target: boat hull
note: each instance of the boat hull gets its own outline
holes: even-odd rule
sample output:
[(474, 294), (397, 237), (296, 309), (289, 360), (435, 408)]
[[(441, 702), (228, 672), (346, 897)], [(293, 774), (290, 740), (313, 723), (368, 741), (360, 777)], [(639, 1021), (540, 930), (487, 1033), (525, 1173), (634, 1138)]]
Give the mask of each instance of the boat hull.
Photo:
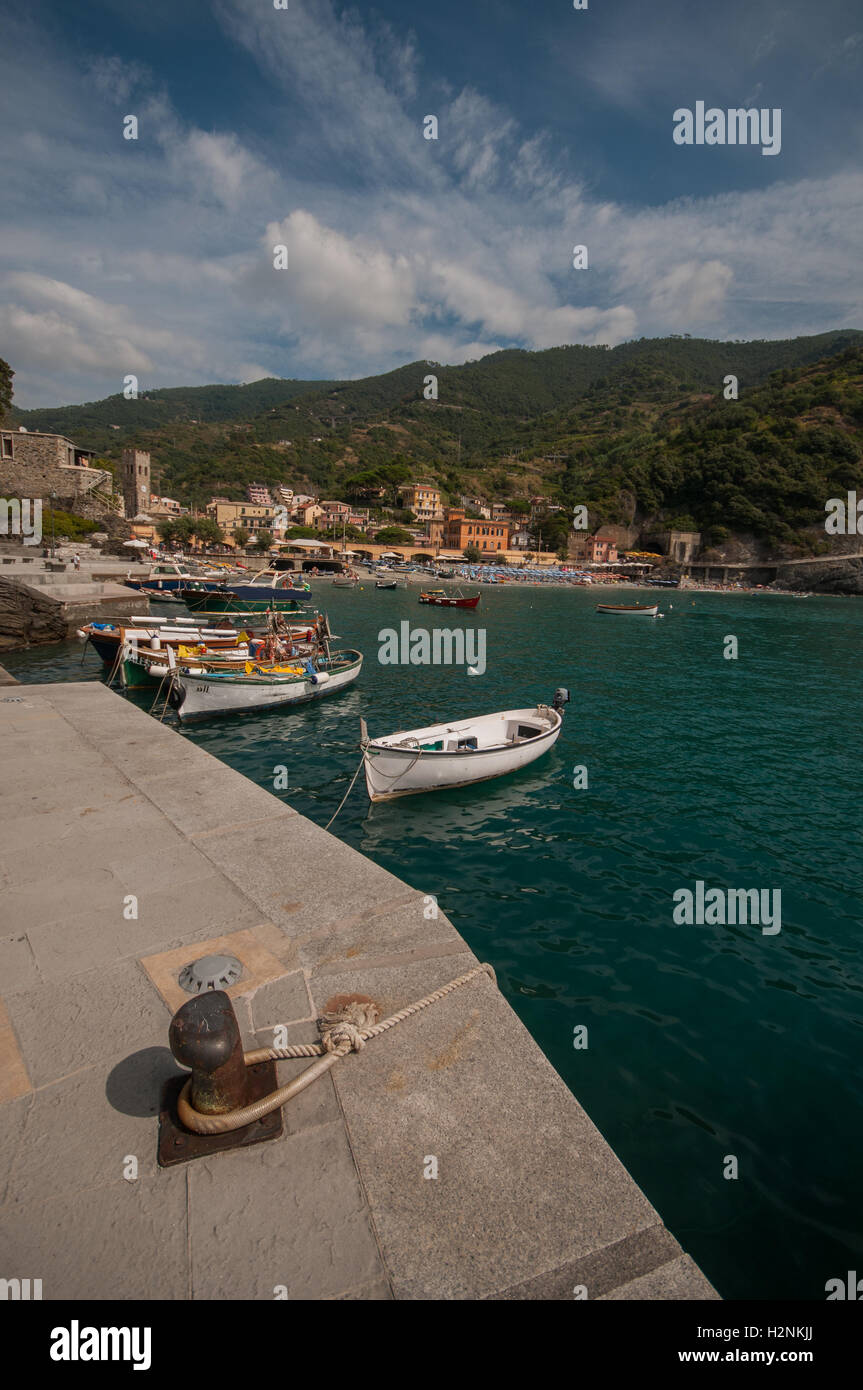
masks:
[(477, 607), (480, 600), (480, 595), (470, 598), (431, 598), (425, 595), (420, 595), (419, 602), (426, 605), (448, 608), (473, 609)]
[(624, 606), (596, 605), (596, 612), (615, 614), (621, 616), (633, 616), (656, 617), (658, 612), (658, 606)]
[(262, 711), (306, 702), (334, 694), (352, 684), (360, 674), (363, 657), (358, 653), (351, 653), (356, 659), (348, 666), (328, 674), (326, 682), (316, 683), (310, 675), (280, 681), (234, 675), (220, 677), (212, 673), (200, 676), (178, 674), (174, 677), (172, 702), (180, 720), (184, 722), (218, 716)]
[[(364, 749), (364, 769), (368, 796), (373, 803), (392, 800), (405, 796), (469, 785), (515, 772), (537, 760), (554, 746), (562, 730), (562, 718), (556, 713), (556, 723), (552, 728), (534, 739), (516, 745), (463, 752), (429, 752), (380, 746), (371, 741)], [(514, 712), (525, 718), (536, 717), (536, 709)]]
[(205, 611), (214, 615), (260, 613), (269, 611), (284, 612), (298, 612), (301, 603), (311, 601), (311, 590), (289, 588), (276, 592), (262, 588), (255, 593), (251, 586), (249, 590), (227, 591), (214, 592), (185, 589), (181, 591), (181, 596), (189, 610), (195, 613)]

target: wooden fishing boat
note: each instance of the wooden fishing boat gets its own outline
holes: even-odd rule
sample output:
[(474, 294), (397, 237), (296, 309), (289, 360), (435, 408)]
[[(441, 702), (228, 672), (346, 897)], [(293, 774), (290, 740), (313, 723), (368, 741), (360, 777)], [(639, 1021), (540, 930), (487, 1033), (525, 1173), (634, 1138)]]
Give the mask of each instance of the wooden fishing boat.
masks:
[(231, 627), (209, 627), (189, 622), (184, 626), (169, 624), (150, 619), (139, 621), (133, 619), (130, 625), (91, 623), (78, 630), (106, 665), (112, 665), (117, 658), (121, 644), (128, 642), (154, 646), (157, 651), (163, 647), (202, 642), (214, 650), (236, 647), (248, 634)]
[(452, 593), (443, 590), (430, 590), (420, 594), (419, 599), (420, 604), (426, 604), (435, 606), (468, 609), (475, 609), (479, 603), (481, 595), (478, 593), (471, 597), (464, 596), (459, 589)]
[[(314, 628), (297, 632), (291, 638), (282, 638), (271, 644), (268, 639), (253, 637), (228, 649), (212, 649), (205, 644), (181, 645), (172, 649), (177, 668), (187, 674), (203, 675), (208, 672), (233, 672), (243, 674), (251, 663), (268, 669), (281, 663), (303, 661), (321, 654), (323, 646)], [(158, 650), (151, 647), (126, 644), (118, 670), (121, 683), (127, 689), (159, 688), (172, 669), (165, 649)]]
[(333, 579), (333, 587), (344, 588), (356, 588), (359, 584), (359, 575), (352, 571), (338, 574)]
[(596, 612), (630, 615), (638, 615), (646, 617), (656, 617), (658, 612), (658, 605), (611, 605), (597, 604)]
[(556, 691), (553, 704), (506, 711), (397, 733), (370, 740), (365, 720), (361, 720), (361, 743), (367, 792), (372, 802), (391, 800), (403, 796), (470, 784), (498, 777), (526, 766), (550, 750), (561, 733), (563, 707), (569, 700), (569, 692), (562, 688)]
[(336, 693), (354, 682), (360, 674), (363, 658), (358, 651), (343, 651), (326, 657), (276, 665), (259, 665), (250, 662), (242, 673), (210, 670), (200, 674), (175, 670), (171, 674), (168, 700), (182, 722), (216, 716), (262, 711), (306, 702)]
[(395, 590), (399, 588), (399, 582), (395, 579), (378, 579), (375, 584), (375, 588), (381, 590)]

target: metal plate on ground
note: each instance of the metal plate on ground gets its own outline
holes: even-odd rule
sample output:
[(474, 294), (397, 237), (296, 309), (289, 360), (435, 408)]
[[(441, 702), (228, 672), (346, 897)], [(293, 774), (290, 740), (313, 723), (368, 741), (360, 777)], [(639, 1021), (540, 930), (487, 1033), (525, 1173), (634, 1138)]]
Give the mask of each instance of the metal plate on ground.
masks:
[[(281, 1108), (275, 1110), (261, 1119), (240, 1129), (215, 1135), (201, 1135), (190, 1132), (181, 1125), (177, 1117), (177, 1099), (188, 1078), (188, 1073), (167, 1080), (163, 1087), (159, 1120), (158, 1165), (165, 1167), (279, 1138), (283, 1132), (283, 1121)], [(248, 1068), (248, 1105), (263, 1098), (278, 1088), (276, 1062), (266, 1061)]]

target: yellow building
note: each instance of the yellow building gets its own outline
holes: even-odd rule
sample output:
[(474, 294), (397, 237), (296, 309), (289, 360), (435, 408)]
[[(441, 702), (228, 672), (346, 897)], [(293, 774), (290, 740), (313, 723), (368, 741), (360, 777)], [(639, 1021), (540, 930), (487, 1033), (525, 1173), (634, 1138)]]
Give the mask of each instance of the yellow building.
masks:
[[(252, 535), (263, 530), (273, 531), (275, 521), (280, 512), (275, 506), (251, 503), (214, 500), (207, 508), (207, 515), (220, 526), (228, 543), (233, 544), (233, 533), (238, 529), (244, 529)], [(284, 517), (284, 507), (280, 513)]]
[(419, 521), (425, 523), (443, 519), (440, 490), (427, 483), (419, 483), (405, 486), (399, 490), (400, 499), (404, 508), (412, 511)]

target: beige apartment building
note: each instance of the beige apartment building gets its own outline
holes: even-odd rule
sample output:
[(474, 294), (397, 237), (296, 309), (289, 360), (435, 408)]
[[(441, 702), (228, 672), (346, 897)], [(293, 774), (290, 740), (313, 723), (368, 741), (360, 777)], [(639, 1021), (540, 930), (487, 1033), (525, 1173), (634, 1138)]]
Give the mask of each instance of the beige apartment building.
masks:
[(425, 523), (432, 521), (443, 521), (443, 512), (441, 502), (441, 493), (439, 489), (427, 483), (409, 484), (399, 490), (400, 500), (404, 508), (412, 511), (420, 522)]
[(233, 533), (238, 529), (245, 529), (252, 535), (262, 530), (274, 531), (274, 523), (280, 512), (274, 505), (264, 505), (247, 502), (237, 502), (214, 499), (206, 509), (207, 513), (222, 529), (228, 542), (232, 542)]

